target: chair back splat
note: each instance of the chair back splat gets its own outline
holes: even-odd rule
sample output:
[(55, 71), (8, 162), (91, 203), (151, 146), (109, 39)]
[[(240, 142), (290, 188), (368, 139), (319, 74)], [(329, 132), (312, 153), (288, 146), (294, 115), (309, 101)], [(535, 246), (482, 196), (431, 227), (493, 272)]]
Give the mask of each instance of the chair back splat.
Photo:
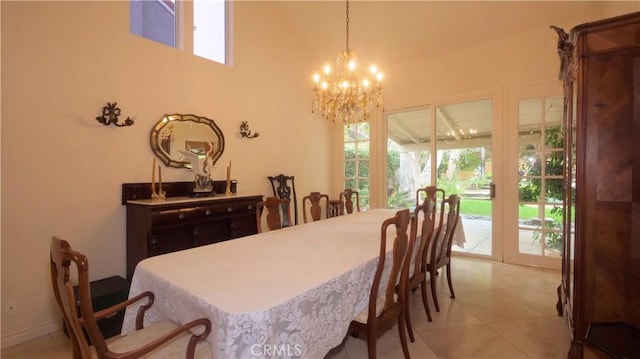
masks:
[[(303, 197), (303, 219), (304, 223), (308, 222), (307, 212), (309, 212), (312, 221), (317, 221), (323, 218), (323, 211), (324, 213), (324, 218), (329, 218), (330, 216), (329, 212), (330, 206), (329, 207), (330, 201), (328, 195), (317, 192), (312, 192), (308, 195)], [(307, 210), (307, 202), (309, 205), (309, 210)]]
[(433, 200), (434, 210), (432, 214), (434, 217), (434, 227), (437, 232), (435, 236), (437, 237), (442, 227), (443, 222), (444, 218), (444, 209), (445, 191), (442, 189), (435, 186), (427, 186), (423, 188), (419, 188), (416, 192), (416, 207), (420, 205), (424, 199), (429, 199)]
[(351, 189), (346, 189), (340, 193), (341, 211), (340, 215), (345, 214), (351, 214), (355, 211), (360, 213), (359, 198), (359, 193)]
[(256, 220), (258, 233), (263, 233), (262, 222), (262, 215), (265, 208), (266, 208), (266, 220), (269, 230), (275, 230), (291, 226), (290, 222), (286, 219), (290, 218), (290, 211), (289, 200), (275, 197), (268, 197), (264, 200), (256, 204)]

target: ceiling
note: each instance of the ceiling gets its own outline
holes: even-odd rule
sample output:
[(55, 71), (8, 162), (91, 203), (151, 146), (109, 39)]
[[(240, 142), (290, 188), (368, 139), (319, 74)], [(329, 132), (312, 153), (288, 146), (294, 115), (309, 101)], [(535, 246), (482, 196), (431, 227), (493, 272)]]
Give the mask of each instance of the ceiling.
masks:
[[(587, 9), (601, 6), (599, 2), (591, 1), (391, 1), (350, 1), (349, 6), (349, 26), (350, 48), (363, 55), (389, 64), (412, 58), (421, 58), (435, 52), (449, 51), (457, 47), (485, 42), (499, 37), (541, 28), (547, 28), (551, 25), (572, 26), (585, 20), (579, 15)], [(321, 60), (345, 49), (346, 35), (346, 7), (344, 1), (282, 1), (274, 3), (279, 15), (300, 39), (300, 46)]]

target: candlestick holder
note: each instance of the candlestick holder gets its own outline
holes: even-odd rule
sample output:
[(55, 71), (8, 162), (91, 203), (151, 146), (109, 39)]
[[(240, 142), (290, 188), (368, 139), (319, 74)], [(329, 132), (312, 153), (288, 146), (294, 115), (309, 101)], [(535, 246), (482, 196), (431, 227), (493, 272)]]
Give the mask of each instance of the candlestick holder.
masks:
[(230, 177), (231, 169), (231, 161), (230, 159), (229, 164), (226, 169), (226, 176), (227, 174), (226, 183), (226, 188), (225, 195), (228, 196), (232, 193), (231, 188), (231, 175)]
[(158, 185), (158, 189), (156, 192), (155, 173), (155, 157), (154, 159), (152, 169), (151, 193), (151, 199), (154, 200), (165, 200), (166, 198), (166, 193), (162, 188), (162, 181), (161, 168), (162, 167), (158, 166), (158, 172), (159, 178)]

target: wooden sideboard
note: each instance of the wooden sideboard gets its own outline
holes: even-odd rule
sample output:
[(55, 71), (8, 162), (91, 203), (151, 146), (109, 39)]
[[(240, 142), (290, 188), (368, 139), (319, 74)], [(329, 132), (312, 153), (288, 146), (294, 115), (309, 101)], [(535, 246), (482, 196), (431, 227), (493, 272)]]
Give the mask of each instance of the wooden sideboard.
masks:
[(585, 340), (590, 326), (617, 322), (640, 325), (640, 73), (640, 12), (580, 25), (567, 33), (555, 27), (560, 37), (558, 48), (561, 58), (561, 72), (565, 93), (565, 173), (563, 273), (558, 308), (566, 318), (572, 340), (568, 358), (587, 358), (593, 350)]
[[(236, 193), (229, 195), (222, 194), (208, 197), (190, 197), (187, 190), (176, 190), (165, 200), (149, 200), (145, 191), (149, 184), (123, 184), (123, 202), (127, 207), (126, 229), (127, 233), (127, 279), (131, 279), (136, 266), (140, 261), (148, 257), (228, 240), (257, 233), (256, 214), (256, 204), (263, 199), (262, 195), (240, 195)], [(180, 183), (163, 185), (167, 188), (181, 188)]]

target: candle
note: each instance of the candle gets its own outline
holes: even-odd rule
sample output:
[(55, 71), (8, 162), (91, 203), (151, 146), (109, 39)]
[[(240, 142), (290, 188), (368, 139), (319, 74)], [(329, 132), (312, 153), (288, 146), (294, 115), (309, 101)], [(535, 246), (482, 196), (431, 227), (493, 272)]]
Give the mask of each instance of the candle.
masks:
[(231, 193), (230, 186), (230, 177), (231, 165), (231, 161), (230, 159), (229, 164), (227, 167), (227, 178), (226, 189), (226, 193), (227, 195)]
[(151, 198), (155, 198), (156, 197), (155, 182), (155, 171), (156, 161), (155, 157), (153, 157), (152, 170), (151, 189)]
[(161, 167), (162, 166), (158, 166), (159, 182), (159, 195), (161, 196), (163, 195), (162, 184)]
[(152, 178), (151, 183), (152, 181), (152, 187), (155, 183), (155, 174), (156, 160), (154, 156), (152, 166)]

